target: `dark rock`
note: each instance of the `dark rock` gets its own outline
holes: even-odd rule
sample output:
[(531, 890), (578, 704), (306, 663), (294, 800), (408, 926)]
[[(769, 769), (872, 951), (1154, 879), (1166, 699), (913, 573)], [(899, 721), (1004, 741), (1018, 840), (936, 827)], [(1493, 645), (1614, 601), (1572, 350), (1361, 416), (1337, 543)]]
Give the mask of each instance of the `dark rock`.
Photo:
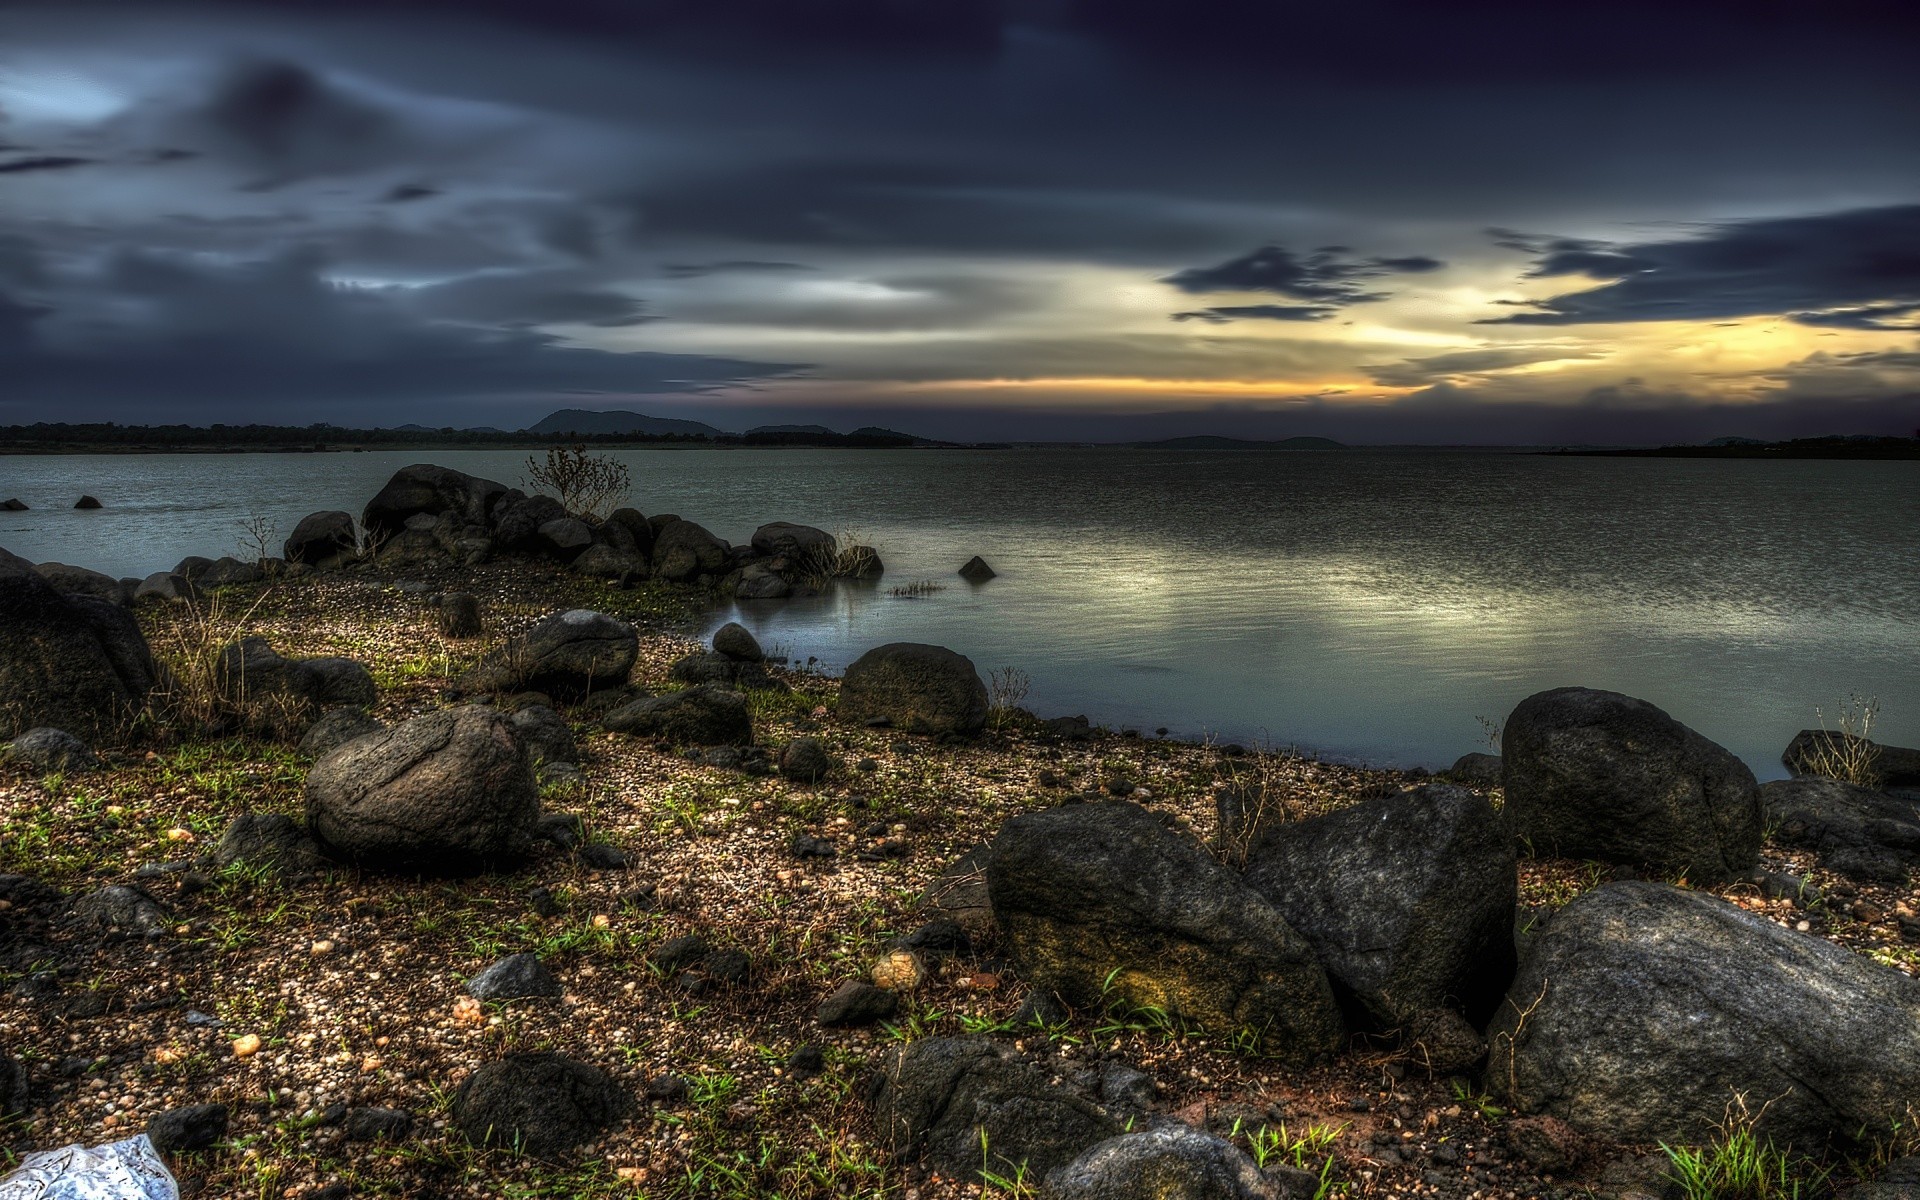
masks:
[(475, 477), (447, 468), (428, 465), (416, 465), (400, 469), (366, 506), (361, 523), (372, 534), (393, 535), (403, 529), (408, 518), (421, 513), (437, 515), (450, 513), (468, 523), (485, 524), (495, 501), (508, 492), (504, 485)]
[(676, 519), (658, 530), (652, 554), (652, 569), (655, 576), (673, 582), (689, 582), (700, 576), (720, 573), (728, 561), (729, 549), (726, 543), (698, 524)]
[(838, 710), (840, 718), (851, 723), (886, 723), (908, 732), (932, 734), (974, 734), (985, 726), (989, 701), (986, 688), (970, 659), (942, 647), (911, 643), (892, 643), (869, 650), (849, 666), (843, 677)]
[(66, 595), (83, 595), (124, 607), (132, 604), (133, 590), (126, 587), (123, 582), (99, 572), (56, 562), (37, 564), (35, 570), (59, 592)]
[(300, 665), (316, 679), (315, 697), (324, 706), (355, 706), (368, 709), (378, 701), (378, 691), (370, 672), (363, 664), (346, 657), (320, 657), (300, 660)]
[[(323, 676), (301, 662), (281, 656), (263, 637), (249, 637), (223, 647), (215, 666), (215, 682), (224, 700), (241, 711), (251, 726), (281, 733), (310, 723), (314, 712), (322, 703)], [(363, 705), (372, 703), (371, 697), (357, 702)]]
[(559, 699), (575, 700), (596, 689), (615, 688), (624, 683), (638, 656), (638, 635), (632, 625), (601, 613), (580, 609), (552, 615), (506, 644), (461, 679), (460, 686), (467, 692), (538, 690)]
[(1512, 932), (1517, 895), (1517, 866), (1513, 840), (1485, 797), (1457, 786), (1429, 785), (1397, 795), (1371, 799), (1321, 817), (1264, 825), (1248, 857), (1245, 878), (1311, 946), (1337, 987), (1352, 993), (1378, 1023), (1388, 1028), (1429, 1009), (1454, 1008), (1481, 1022), (1496, 1008), (1516, 968)]
[(306, 805), (309, 822), (322, 845), (350, 859), (374, 865), (460, 872), (519, 857), (529, 849), (539, 811), (538, 794), (523, 751), (507, 719), (489, 707), (467, 705), (435, 711), (343, 745), (315, 764), (306, 781)]
[(1745, 876), (1755, 866), (1763, 829), (1754, 775), (1736, 757), (1648, 703), (1616, 693), (1579, 688), (1564, 688), (1536, 694), (1521, 702), (1505, 722), (1503, 736), (1505, 814), (1517, 836), (1536, 853), (1619, 863), (1668, 878), (1686, 877), (1696, 884), (1714, 884)]
[(478, 598), (468, 592), (453, 592), (440, 596), (435, 605), (437, 626), (442, 636), (452, 639), (467, 639), (481, 636), (484, 630)]
[(1438, 1076), (1464, 1074), (1479, 1066), (1486, 1058), (1487, 1044), (1475, 1026), (1457, 1011), (1449, 1008), (1437, 1008), (1408, 1017), (1401, 1029), (1401, 1041), (1415, 1064)]
[(982, 936), (994, 928), (994, 922), (986, 870), (992, 851), (989, 845), (980, 845), (968, 851), (934, 878), (920, 899), (917, 907), (927, 916), (950, 919), (974, 936)]
[(837, 845), (830, 839), (817, 836), (809, 833), (802, 832), (794, 835), (789, 845), (789, 852), (797, 859), (807, 859), (816, 858), (823, 859), (832, 858), (837, 855)]
[(1920, 856), (1920, 808), (1876, 791), (1827, 778), (1807, 776), (1768, 783), (1760, 788), (1761, 806), (1775, 842), (1820, 851), (1823, 865), (1854, 878), (1899, 882)]
[(127, 885), (112, 885), (84, 895), (74, 902), (73, 913), (78, 922), (107, 931), (141, 937), (151, 940), (165, 935), (168, 923), (166, 911), (147, 893), (139, 888)]
[(386, 727), (368, 714), (364, 708), (353, 706), (343, 706), (330, 709), (311, 725), (303, 736), (298, 747), (301, 753), (317, 759), (358, 738), (383, 731)]
[(214, 866), (223, 868), (236, 864), (271, 868), (283, 875), (297, 875), (320, 870), (325, 864), (325, 858), (317, 842), (303, 825), (283, 814), (251, 813), (237, 817), (229, 823), (213, 853)]
[(1875, 779), (1877, 786), (1885, 788), (1920, 786), (1920, 749), (1890, 746), (1838, 731), (1818, 730), (1803, 730), (1790, 742), (1781, 760), (1795, 776), (1822, 774), (1821, 768), (1836, 759), (1855, 762)]
[(969, 582), (974, 583), (983, 583), (996, 577), (997, 573), (980, 556), (973, 556), (959, 569), (958, 574)]
[(173, 573), (181, 575), (196, 583), (200, 582), (214, 565), (214, 560), (202, 556), (190, 555), (180, 560), (173, 569)]
[(1008, 1178), (1043, 1179), (1090, 1147), (1122, 1132), (1120, 1124), (1089, 1102), (1050, 1083), (1042, 1072), (990, 1041), (979, 1038), (924, 1038), (883, 1053), (868, 1093), (881, 1143), (900, 1161), (920, 1161), (933, 1171), (960, 1179), (976, 1179), (983, 1169)]
[(653, 966), (663, 974), (672, 975), (693, 966), (712, 952), (711, 944), (699, 934), (687, 934), (670, 939), (655, 950), (650, 960)]
[(5, 614), (5, 637), (0, 639), (0, 740), (11, 740), (30, 729), (51, 726), (91, 739), (106, 737), (146, 704), (160, 674), (134, 616), (121, 606), (94, 597), (62, 595), (27, 562), (0, 549), (0, 612)]
[(839, 985), (816, 1009), (816, 1021), (825, 1026), (853, 1026), (868, 1025), (891, 1018), (898, 1011), (898, 998), (895, 993), (861, 980), (849, 980)]
[(535, 704), (516, 709), (509, 720), (532, 760), (549, 763), (576, 763), (580, 756), (571, 728), (553, 709), (545, 705)]
[(31, 1101), (30, 1079), (24, 1065), (10, 1054), (0, 1053), (0, 1120), (19, 1117), (25, 1113)]
[(1550, 1116), (1527, 1116), (1514, 1118), (1506, 1123), (1504, 1133), (1508, 1151), (1540, 1174), (1563, 1175), (1572, 1170), (1586, 1157), (1590, 1150), (1587, 1140), (1565, 1122)]
[(29, 511), (29, 506), (16, 498), (10, 498), (0, 504), (0, 511), (17, 512)]
[(637, 509), (623, 508), (614, 511), (601, 524), (599, 532), (607, 543), (623, 551), (631, 551), (644, 559), (651, 558), (655, 535), (651, 523)]
[(570, 569), (577, 574), (595, 578), (629, 583), (646, 579), (650, 572), (648, 561), (636, 552), (624, 550), (603, 544), (595, 544), (587, 547), (571, 560)]
[(570, 516), (548, 521), (540, 525), (535, 533), (541, 553), (562, 561), (570, 561), (593, 544), (593, 531), (585, 522)]
[(501, 511), (494, 524), (493, 539), (496, 545), (505, 550), (529, 554), (549, 553), (549, 547), (541, 535), (541, 529), (551, 523), (571, 519), (564, 507), (557, 499), (542, 494), (513, 500)]
[(156, 572), (144, 578), (134, 590), (133, 598), (136, 603), (148, 600), (171, 602), (185, 602), (198, 598), (198, 591), (186, 576), (171, 572)]
[(578, 815), (567, 813), (547, 813), (542, 815), (536, 825), (536, 837), (557, 846), (563, 850), (570, 850), (579, 845), (584, 837), (584, 823)]
[(669, 677), (676, 681), (695, 685), (710, 684), (736, 689), (785, 690), (766, 670), (761, 663), (737, 660), (718, 653), (694, 653), (677, 660), (670, 666)]
[(29, 730), (5, 744), (6, 760), (23, 764), (38, 772), (80, 773), (97, 769), (101, 764), (90, 748), (77, 737), (58, 729), (42, 727)]
[(1564, 907), (1540, 934), (1491, 1030), (1487, 1085), (1522, 1111), (1558, 1117), (1583, 1132), (1617, 1142), (1699, 1143), (1724, 1118), (1730, 1097), (1744, 1095), (1762, 1112), (1760, 1129), (1783, 1144), (1814, 1147), (1832, 1136), (1888, 1127), (1920, 1087), (1920, 982), (1823, 939), (1792, 931), (1710, 895), (1647, 881), (1603, 884)]
[(823, 740), (816, 737), (802, 736), (793, 739), (780, 751), (779, 770), (784, 778), (795, 782), (812, 783), (818, 782), (839, 766), (838, 760), (828, 750)]
[(1847, 1200), (1920, 1200), (1920, 1157), (1904, 1157), (1893, 1161), (1880, 1172), (1877, 1178), (1847, 1192)]
[(1182, 1125), (1172, 1124), (1113, 1137), (1096, 1145), (1046, 1179), (1053, 1200), (1291, 1200), (1291, 1195), (1280, 1183), (1266, 1176), (1248, 1155), (1227, 1140)]
[(712, 648), (715, 652), (735, 661), (757, 663), (762, 662), (765, 657), (764, 652), (753, 634), (738, 622), (729, 622), (714, 633), (712, 640)]
[(823, 1052), (819, 1047), (809, 1044), (801, 1044), (792, 1051), (785, 1062), (785, 1070), (788, 1076), (797, 1081), (804, 1081), (818, 1076), (826, 1070), (826, 1060)]
[(466, 988), (468, 994), (479, 1000), (492, 1002), (523, 998), (548, 998), (561, 996), (563, 990), (559, 981), (534, 953), (516, 953), (496, 961), (470, 979)]
[(709, 983), (730, 987), (742, 986), (748, 981), (751, 971), (751, 960), (749, 955), (739, 949), (724, 949), (709, 953), (699, 960), (695, 970)]
[(896, 941), (897, 946), (919, 952), (931, 963), (937, 963), (950, 957), (963, 956), (971, 952), (971, 939), (966, 929), (957, 921), (943, 918), (926, 922)]
[(775, 522), (760, 526), (750, 538), (753, 551), (768, 557), (785, 557), (805, 566), (829, 567), (837, 549), (837, 540), (833, 535), (817, 528), (788, 522)]
[(1045, 989), (1035, 988), (1028, 992), (1012, 1019), (1012, 1024), (1019, 1028), (1059, 1026), (1071, 1018), (1071, 1012), (1057, 996)]
[(171, 1109), (158, 1114), (149, 1121), (145, 1132), (157, 1151), (169, 1155), (196, 1152), (210, 1148), (227, 1136), (230, 1110), (223, 1104), (211, 1103)]
[(413, 1116), (404, 1110), (373, 1107), (356, 1107), (347, 1109), (342, 1122), (342, 1136), (349, 1142), (391, 1141), (403, 1141), (412, 1130)]
[(744, 744), (753, 741), (751, 717), (744, 694), (706, 684), (659, 696), (637, 700), (613, 711), (603, 719), (603, 726), (611, 731), (677, 743), (708, 744)]
[(1032, 985), (1053, 990), (1071, 1005), (1151, 1008), (1215, 1035), (1251, 1038), (1264, 1053), (1300, 1064), (1333, 1053), (1346, 1032), (1332, 989), (1309, 944), (1271, 904), (1201, 848), (1134, 803), (1107, 800), (1024, 814), (1007, 821), (995, 839), (986, 870), (993, 912), (1012, 958)]
[(602, 871), (624, 871), (630, 866), (630, 860), (624, 852), (611, 844), (603, 841), (587, 841), (578, 848), (577, 856), (580, 862), (591, 869)]
[(628, 1099), (612, 1079), (597, 1068), (550, 1052), (512, 1055), (481, 1066), (460, 1087), (451, 1106), (452, 1125), (471, 1143), (507, 1149), (536, 1158), (551, 1159), (562, 1155), (611, 1127), (627, 1109)]
[(663, 1074), (654, 1077), (648, 1082), (646, 1090), (648, 1098), (657, 1102), (672, 1104), (685, 1099), (689, 1090), (688, 1083), (683, 1077), (672, 1074)]
[(1446, 773), (1457, 782), (1472, 787), (1486, 789), (1500, 786), (1502, 782), (1503, 764), (1500, 755), (1482, 752), (1473, 752), (1461, 756)]
[(352, 515), (343, 511), (323, 511), (311, 514), (301, 520), (283, 544), (283, 556), (287, 562), (317, 565), (334, 561), (354, 554), (358, 545)]
[(1083, 715), (1073, 715), (1045, 720), (1040, 723), (1044, 733), (1064, 741), (1083, 741), (1092, 740), (1093, 728), (1088, 718)]
[(265, 573), (258, 563), (244, 562), (231, 556), (223, 556), (212, 564), (197, 580), (200, 585), (209, 589), (257, 583), (265, 577)]
[(90, 495), (84, 495), (72, 506), (77, 510), (95, 510), (100, 509), (104, 506), (101, 501)]

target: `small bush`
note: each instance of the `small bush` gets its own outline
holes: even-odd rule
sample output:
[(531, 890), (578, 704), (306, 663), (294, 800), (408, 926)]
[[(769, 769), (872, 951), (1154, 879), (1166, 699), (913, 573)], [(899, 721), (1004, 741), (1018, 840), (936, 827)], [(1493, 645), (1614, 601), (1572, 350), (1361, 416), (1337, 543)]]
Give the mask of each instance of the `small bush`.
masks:
[(1830, 1171), (1756, 1133), (1755, 1125), (1765, 1112), (1749, 1113), (1744, 1097), (1736, 1096), (1710, 1144), (1698, 1147), (1659, 1145), (1669, 1160), (1668, 1176), (1686, 1200), (1794, 1200), (1820, 1192)]
[(528, 456), (525, 479), (531, 489), (552, 493), (571, 514), (601, 520), (624, 504), (631, 491), (631, 475), (626, 465), (609, 456), (590, 454), (584, 444), (549, 447), (544, 461)]
[(1829, 726), (1827, 714), (1820, 708), (1815, 709), (1824, 736), (1812, 739), (1800, 757), (1800, 765), (1805, 772), (1870, 788), (1878, 788), (1880, 781), (1878, 766), (1879, 748), (1871, 742), (1870, 735), (1879, 707), (1878, 699), (1854, 694), (1835, 713), (1835, 728)]
[(990, 709), (990, 725), (997, 730), (1005, 725), (1028, 694), (1031, 682), (1029, 674), (1014, 667), (1007, 666), (991, 670), (987, 680)]

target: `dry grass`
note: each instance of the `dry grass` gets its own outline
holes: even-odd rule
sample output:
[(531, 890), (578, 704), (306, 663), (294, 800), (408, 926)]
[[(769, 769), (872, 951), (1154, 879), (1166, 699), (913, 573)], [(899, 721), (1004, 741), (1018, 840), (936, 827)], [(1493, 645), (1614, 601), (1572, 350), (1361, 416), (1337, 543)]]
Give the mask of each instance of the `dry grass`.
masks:
[(1800, 756), (1800, 766), (1808, 773), (1875, 789), (1881, 781), (1878, 769), (1879, 749), (1869, 738), (1879, 709), (1878, 699), (1854, 694), (1839, 706), (1834, 715), (1835, 727), (1829, 726), (1827, 712), (1816, 707), (1823, 736), (1813, 739)]

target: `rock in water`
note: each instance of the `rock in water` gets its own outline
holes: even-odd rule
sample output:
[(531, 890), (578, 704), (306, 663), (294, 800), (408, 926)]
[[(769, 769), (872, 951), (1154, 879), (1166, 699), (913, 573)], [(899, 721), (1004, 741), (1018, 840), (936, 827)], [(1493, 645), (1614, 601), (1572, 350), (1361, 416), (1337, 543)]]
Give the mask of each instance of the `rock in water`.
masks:
[(1782, 754), (1782, 762), (1796, 776), (1825, 776), (1836, 763), (1849, 763), (1863, 769), (1881, 787), (1920, 787), (1920, 749), (1884, 745), (1856, 735), (1822, 729), (1800, 731)]
[(1433, 1008), (1452, 1008), (1483, 1022), (1499, 1003), (1516, 968), (1512, 932), (1517, 896), (1517, 865), (1513, 839), (1486, 798), (1457, 786), (1429, 785), (1398, 795), (1373, 799), (1321, 817), (1265, 826), (1249, 855), (1244, 879), (1308, 940), (1335, 983), (1355, 995), (1375, 1020), (1391, 1028)]
[(911, 643), (892, 643), (869, 650), (848, 667), (843, 678), (838, 710), (841, 719), (855, 723), (883, 723), (908, 732), (935, 734), (974, 734), (984, 727), (989, 710), (989, 693), (970, 659), (944, 647)]
[(311, 513), (300, 521), (283, 545), (283, 556), (288, 563), (305, 563), (312, 565), (334, 562), (354, 554), (357, 542), (353, 518), (348, 512), (335, 510)]
[(1833, 1135), (1851, 1137), (1888, 1128), (1920, 1091), (1920, 982), (1820, 938), (1787, 929), (1708, 894), (1641, 880), (1602, 885), (1565, 906), (1539, 934), (1490, 1032), (1487, 1086), (1523, 1111), (1556, 1116), (1585, 1133), (1615, 1141), (1693, 1143), (1707, 1139), (1736, 1094), (1763, 1115), (1760, 1129), (1779, 1142), (1812, 1151)]
[(515, 1054), (479, 1067), (458, 1089), (451, 1109), (453, 1124), (471, 1144), (498, 1147), (542, 1159), (555, 1159), (613, 1125), (628, 1106), (628, 1099), (615, 1082), (596, 1067), (552, 1053)]
[(868, 1095), (881, 1140), (898, 1159), (922, 1162), (932, 1170), (960, 1179), (975, 1179), (983, 1168), (1003, 1177), (1041, 1179), (1093, 1145), (1122, 1132), (1120, 1124), (1091, 1103), (1052, 1085), (1044, 1074), (984, 1038), (923, 1038), (882, 1054)]
[(1613, 692), (1564, 687), (1527, 697), (1507, 719), (1503, 731), (1504, 811), (1516, 835), (1537, 854), (1601, 859), (1665, 877), (1712, 884), (1746, 876), (1755, 866), (1763, 831), (1757, 786), (1751, 771), (1737, 758), (1651, 704)]
[(996, 577), (997, 573), (981, 556), (973, 556), (959, 569), (958, 574), (970, 583), (983, 583)]
[(832, 534), (818, 528), (786, 522), (774, 522), (759, 527), (751, 537), (752, 548), (761, 555), (772, 557), (787, 557), (804, 566), (811, 565), (829, 566), (838, 545)]
[(1296, 1063), (1311, 1062), (1338, 1049), (1345, 1029), (1329, 980), (1306, 941), (1271, 904), (1193, 842), (1130, 801), (1070, 805), (1014, 817), (997, 834), (986, 871), (993, 912), (1023, 978), (1074, 1005), (1151, 1009), (1219, 1036), (1249, 1038), (1265, 1053)]
[(1047, 1178), (1048, 1194), (1056, 1200), (1288, 1200), (1289, 1194), (1279, 1182), (1266, 1176), (1250, 1157), (1229, 1141), (1183, 1125), (1174, 1124), (1121, 1135), (1100, 1143)]
[(91, 495), (82, 495), (73, 507), (77, 510), (97, 510), (103, 507), (102, 502)]
[(52, 726), (93, 740), (112, 735), (123, 721), (145, 707), (159, 674), (139, 625), (126, 609), (95, 597), (63, 595), (23, 560), (0, 549), (0, 676), (0, 740), (9, 740), (35, 727)]
[(624, 683), (638, 656), (638, 637), (634, 627), (606, 614), (580, 609), (552, 615), (500, 648), (460, 680), (460, 687), (469, 692), (538, 691), (559, 699), (580, 699), (591, 691), (615, 688)]
[(306, 804), (310, 827), (324, 846), (344, 857), (373, 865), (465, 873), (524, 855), (532, 843), (539, 814), (538, 792), (522, 748), (507, 719), (490, 707), (467, 705), (432, 712), (385, 731), (348, 742), (317, 762), (306, 780)]

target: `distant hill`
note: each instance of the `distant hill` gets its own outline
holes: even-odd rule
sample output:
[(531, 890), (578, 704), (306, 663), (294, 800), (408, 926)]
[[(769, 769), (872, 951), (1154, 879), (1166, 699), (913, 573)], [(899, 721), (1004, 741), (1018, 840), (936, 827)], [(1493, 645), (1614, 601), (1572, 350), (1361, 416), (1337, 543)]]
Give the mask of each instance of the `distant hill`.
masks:
[(814, 424), (759, 425), (746, 431), (746, 436), (774, 434), (821, 436), (836, 437), (841, 436), (835, 431), (822, 425)]
[(1761, 442), (1748, 439), (1720, 439), (1705, 445), (1684, 445), (1596, 450), (1563, 449), (1558, 453), (1595, 456), (1697, 458), (1906, 460), (1920, 459), (1920, 437), (1894, 437), (1874, 435), (1834, 435), (1774, 442)]
[(1345, 445), (1334, 440), (1320, 437), (1296, 437), (1272, 441), (1253, 440), (1211, 435), (1199, 435), (1148, 442), (1132, 443), (1133, 448), (1145, 449), (1196, 450), (1346, 450)]
[(565, 409), (552, 413), (525, 431), (536, 434), (614, 435), (631, 434), (712, 437), (728, 436), (724, 431), (702, 422), (684, 419), (654, 417), (628, 410), (597, 411)]
[(847, 436), (852, 439), (893, 442), (904, 441), (916, 444), (932, 444), (932, 439), (911, 435), (881, 427), (865, 426), (854, 430)]

